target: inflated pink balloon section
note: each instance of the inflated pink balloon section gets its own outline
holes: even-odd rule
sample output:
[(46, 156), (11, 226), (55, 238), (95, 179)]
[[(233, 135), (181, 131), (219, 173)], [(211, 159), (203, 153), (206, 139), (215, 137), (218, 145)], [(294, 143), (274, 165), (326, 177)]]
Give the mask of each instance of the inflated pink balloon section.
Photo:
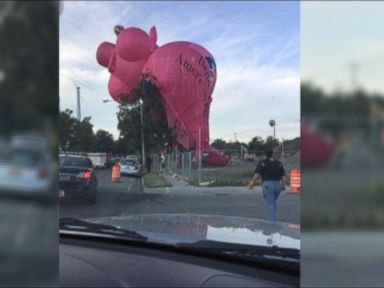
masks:
[(209, 112), (212, 95), (216, 80), (216, 65), (213, 56), (204, 48), (200, 45), (184, 41), (172, 42), (161, 46), (157, 46), (157, 30), (153, 26), (148, 33), (136, 27), (125, 28), (116, 25), (115, 32), (117, 36), (116, 43), (104, 42), (99, 45), (96, 57), (98, 62), (101, 66), (106, 67), (111, 74), (108, 85), (109, 93), (115, 101), (129, 103), (134, 101), (130, 96), (133, 89), (137, 87), (142, 77), (156, 85), (159, 91), (163, 101), (169, 127), (175, 130), (177, 137), (176, 141), (179, 148), (187, 151), (196, 150), (200, 146), (205, 156), (206, 164), (213, 166), (222, 166), (228, 164), (229, 158), (221, 155), (219, 151), (209, 145)]

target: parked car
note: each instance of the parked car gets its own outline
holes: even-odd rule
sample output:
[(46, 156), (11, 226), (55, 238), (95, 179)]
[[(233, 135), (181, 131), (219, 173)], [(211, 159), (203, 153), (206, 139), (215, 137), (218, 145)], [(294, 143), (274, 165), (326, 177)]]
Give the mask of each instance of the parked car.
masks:
[(56, 173), (55, 166), (49, 154), (47, 143), (44, 138), (37, 135), (14, 135), (9, 143), (2, 142), (0, 157), (0, 190), (2, 194), (8, 194), (16, 196), (41, 197), (53, 199), (54, 195), (52, 191)]
[(125, 159), (126, 160), (121, 160), (119, 163), (120, 167), (120, 171), (121, 175), (126, 175), (139, 176), (141, 171), (139, 163), (135, 160)]
[(65, 155), (60, 157), (59, 180), (59, 198), (68, 198), (79, 197), (85, 199), (87, 203), (92, 204), (96, 202), (96, 196), (98, 184), (98, 181), (93, 164), (89, 157), (78, 155)]
[(138, 161), (138, 159), (137, 155), (129, 155), (124, 158), (127, 160), (131, 160)]

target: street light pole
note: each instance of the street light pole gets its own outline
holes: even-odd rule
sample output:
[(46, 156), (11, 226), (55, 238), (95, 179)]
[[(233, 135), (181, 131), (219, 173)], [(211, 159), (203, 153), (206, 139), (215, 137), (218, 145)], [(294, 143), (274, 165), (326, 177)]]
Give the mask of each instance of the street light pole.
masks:
[(76, 85), (77, 93), (77, 117), (80, 122), (81, 120), (81, 114), (80, 99), (80, 87)]
[(144, 130), (143, 113), (143, 104), (142, 101), (140, 107), (141, 123), (141, 139), (142, 145), (141, 143), (142, 147), (142, 160), (143, 168), (145, 165), (145, 156), (144, 139)]
[(272, 128), (273, 126), (274, 131), (273, 129), (273, 139), (275, 142), (276, 136), (276, 132), (275, 134), (276, 130), (275, 132), (276, 121), (272, 119), (269, 121), (269, 124)]
[(273, 126), (274, 130), (274, 142), (276, 139), (276, 128), (275, 130), (276, 124)]
[(284, 143), (284, 138), (282, 138), (281, 151), (281, 158), (283, 166), (284, 168), (285, 166), (285, 158)]

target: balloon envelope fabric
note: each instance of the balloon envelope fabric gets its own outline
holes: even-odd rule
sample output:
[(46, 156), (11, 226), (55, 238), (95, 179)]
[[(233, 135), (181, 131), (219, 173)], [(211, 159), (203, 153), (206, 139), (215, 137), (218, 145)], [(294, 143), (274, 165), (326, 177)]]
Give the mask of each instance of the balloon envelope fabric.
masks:
[(206, 163), (211, 166), (223, 166), (228, 164), (229, 158), (220, 154), (218, 150), (209, 146), (209, 111), (216, 79), (216, 64), (212, 55), (200, 45), (184, 41), (171, 42), (160, 47), (156, 46), (157, 32), (155, 27), (151, 28), (148, 34), (139, 28), (131, 27), (123, 29), (118, 29), (116, 44), (105, 42), (101, 43), (97, 49), (96, 58), (99, 64), (107, 69), (111, 74), (108, 85), (109, 93), (114, 100), (120, 103), (129, 103), (134, 101), (131, 92), (137, 87), (143, 77), (156, 85), (159, 90), (164, 106), (169, 127), (176, 133), (176, 144), (180, 149), (189, 151), (199, 149), (207, 154)]

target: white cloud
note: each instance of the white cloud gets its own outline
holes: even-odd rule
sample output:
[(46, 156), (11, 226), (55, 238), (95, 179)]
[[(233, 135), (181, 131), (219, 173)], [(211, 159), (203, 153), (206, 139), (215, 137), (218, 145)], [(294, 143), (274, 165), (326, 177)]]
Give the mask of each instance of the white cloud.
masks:
[[(275, 102), (285, 102), (287, 109), (291, 108), (295, 114), (300, 110), (297, 104), (299, 101), (299, 92), (300, 78), (298, 74), (292, 71), (286, 71), (268, 67), (267, 68), (229, 69), (223, 73), (218, 81), (214, 94), (214, 102), (217, 106), (214, 108), (220, 114), (224, 113), (234, 105), (238, 105), (249, 108), (249, 104), (255, 107), (266, 107), (262, 110), (268, 113), (274, 112), (265, 108), (270, 104), (275, 105)], [(231, 107), (226, 104), (231, 102)], [(285, 112), (289, 114), (290, 111)]]
[[(60, 62), (64, 65), (68, 67), (69, 66), (82, 65), (85, 63), (91, 63), (94, 61), (96, 53), (90, 53), (90, 49), (89, 49), (85, 47), (78, 46), (80, 45), (76, 43), (63, 40), (63, 41), (60, 42)], [(93, 48), (92, 50), (96, 51)]]
[(384, 93), (384, 88), (382, 84), (382, 68), (384, 64), (384, 31), (381, 26), (384, 18), (384, 3), (368, 1), (358, 2), (348, 2), (347, 6), (345, 2), (309, 2), (302, 2), (301, 9), (301, 56), (302, 76), (303, 80), (310, 80), (322, 86), (326, 91), (333, 91), (337, 86), (346, 89), (351, 89), (351, 80), (349, 66), (350, 62), (358, 62), (360, 67), (358, 77), (359, 84), (363, 85), (366, 90)]

